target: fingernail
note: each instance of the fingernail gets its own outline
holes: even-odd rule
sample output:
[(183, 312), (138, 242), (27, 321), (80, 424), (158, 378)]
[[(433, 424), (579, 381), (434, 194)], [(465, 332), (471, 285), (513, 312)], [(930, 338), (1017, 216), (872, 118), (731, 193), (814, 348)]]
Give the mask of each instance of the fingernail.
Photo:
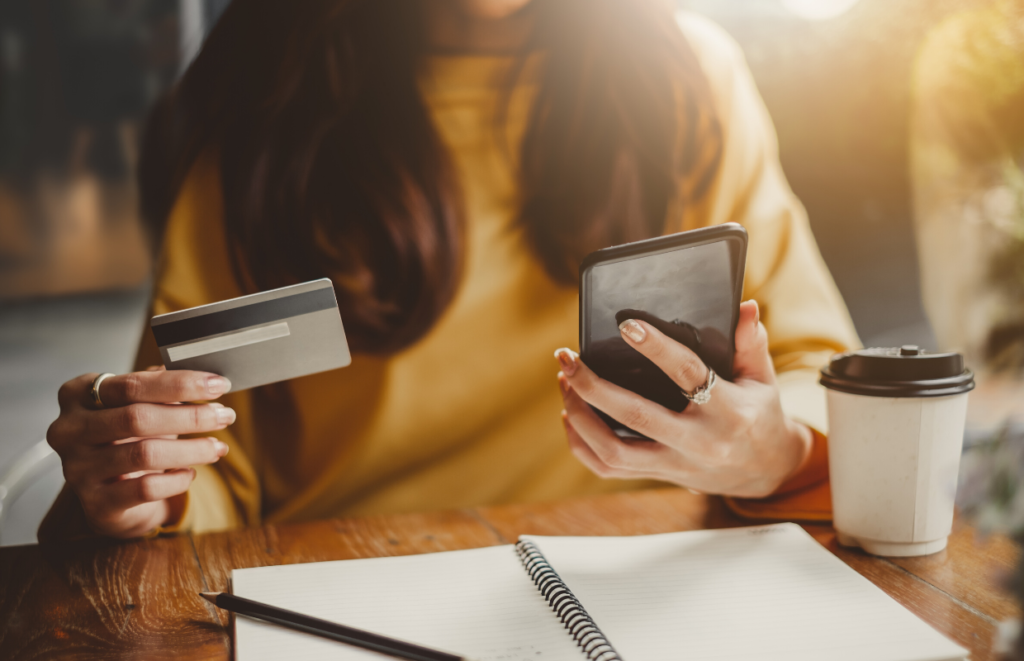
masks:
[(558, 380), (561, 391), (563, 395), (567, 395), (570, 390), (570, 386), (568, 381), (564, 374), (560, 373), (558, 376)]
[(228, 407), (220, 408), (215, 410), (217, 423), (223, 425), (228, 425), (234, 422), (236, 418), (236, 415), (234, 410)]
[(568, 348), (559, 348), (554, 355), (559, 362), (565, 375), (570, 376), (576, 371), (576, 354)]
[(759, 307), (755, 299), (753, 302), (755, 306), (755, 314), (753, 324), (756, 330), (759, 323), (759, 318), (760, 314)]
[(639, 343), (643, 342), (646, 336), (646, 331), (636, 320), (629, 319), (622, 322), (619, 326), (620, 331), (634, 343)]
[(191, 480), (193, 480), (194, 481), (197, 476), (197, 472), (194, 468), (190, 468), (191, 476)]
[(215, 442), (215, 450), (219, 458), (226, 455), (229, 450), (229, 446), (225, 443), (219, 440)]
[(206, 387), (209, 394), (214, 395), (219, 395), (229, 391), (231, 387), (231, 383), (227, 378), (220, 376), (212, 376), (206, 378)]

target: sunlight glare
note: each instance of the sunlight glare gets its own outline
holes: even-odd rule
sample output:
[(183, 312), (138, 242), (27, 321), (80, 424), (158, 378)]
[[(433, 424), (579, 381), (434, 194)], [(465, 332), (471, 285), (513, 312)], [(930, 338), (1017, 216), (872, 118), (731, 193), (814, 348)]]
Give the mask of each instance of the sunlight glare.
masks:
[(838, 17), (854, 6), (859, 0), (781, 0), (781, 4), (794, 15), (807, 20), (816, 21), (825, 20)]

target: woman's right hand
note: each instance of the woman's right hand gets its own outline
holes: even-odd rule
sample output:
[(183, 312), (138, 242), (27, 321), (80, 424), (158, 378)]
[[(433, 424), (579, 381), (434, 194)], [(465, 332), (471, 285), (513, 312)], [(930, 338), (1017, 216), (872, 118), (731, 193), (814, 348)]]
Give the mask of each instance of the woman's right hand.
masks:
[(90, 393), (96, 374), (83, 375), (64, 383), (59, 392), (60, 416), (50, 425), (46, 439), (61, 458), (65, 480), (78, 497), (90, 526), (99, 534), (122, 538), (142, 536), (180, 516), (185, 494), (196, 474), (192, 466), (215, 463), (228, 452), (228, 446), (214, 437), (179, 439), (178, 435), (202, 433), (223, 429), (235, 421), (235, 411), (218, 403), (198, 404), (178, 403), (216, 399), (230, 389), (230, 382), (224, 377), (196, 371), (167, 371), (161, 368), (105, 378), (99, 391), (104, 407), (97, 408)]

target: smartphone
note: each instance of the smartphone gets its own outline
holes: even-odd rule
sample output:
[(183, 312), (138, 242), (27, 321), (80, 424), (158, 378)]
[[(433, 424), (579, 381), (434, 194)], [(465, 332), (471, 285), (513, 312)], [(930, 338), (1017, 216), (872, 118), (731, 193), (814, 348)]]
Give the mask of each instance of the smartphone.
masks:
[[(587, 256), (580, 267), (580, 343), (582, 360), (599, 376), (677, 412), (682, 412), (689, 403), (678, 386), (659, 368), (623, 340), (618, 327), (621, 322), (631, 318), (645, 321), (691, 349), (721, 378), (732, 380), (735, 330), (742, 292), (747, 246), (747, 233), (740, 224), (728, 223), (598, 250)], [(595, 409), (620, 437), (647, 438)]]

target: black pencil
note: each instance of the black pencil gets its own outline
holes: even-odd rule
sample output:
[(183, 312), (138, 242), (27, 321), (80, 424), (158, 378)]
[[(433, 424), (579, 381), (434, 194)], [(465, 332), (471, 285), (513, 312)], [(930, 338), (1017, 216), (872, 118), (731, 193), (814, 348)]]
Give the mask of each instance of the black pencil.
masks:
[(200, 596), (220, 608), (239, 614), (273, 623), (282, 626), (410, 661), (468, 661), (463, 657), (395, 639), (265, 604), (226, 593), (201, 592)]

